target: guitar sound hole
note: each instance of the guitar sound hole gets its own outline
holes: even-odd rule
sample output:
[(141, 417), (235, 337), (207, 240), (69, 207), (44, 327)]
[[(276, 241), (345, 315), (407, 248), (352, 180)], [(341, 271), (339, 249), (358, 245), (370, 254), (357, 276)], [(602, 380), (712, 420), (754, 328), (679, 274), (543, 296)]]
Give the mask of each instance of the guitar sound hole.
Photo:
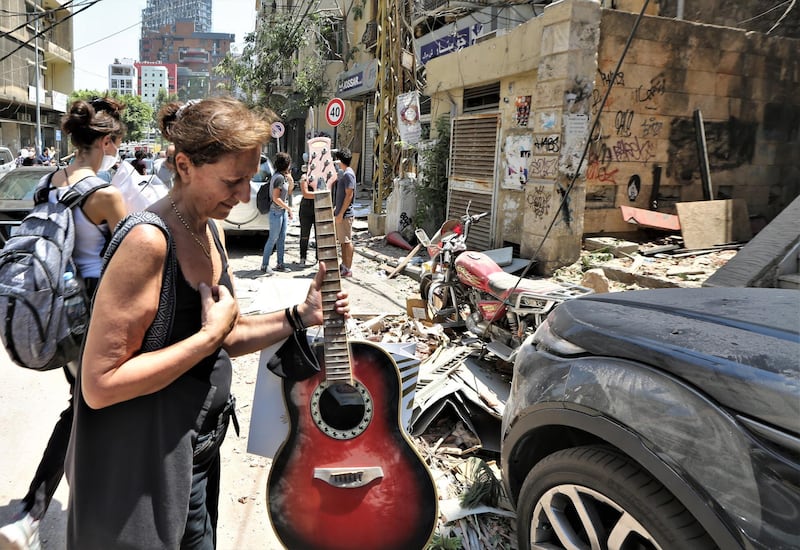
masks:
[(363, 396), (354, 386), (346, 383), (336, 383), (325, 389), (319, 399), (319, 410), (322, 420), (333, 429), (343, 431), (355, 429), (364, 418), (366, 408)]

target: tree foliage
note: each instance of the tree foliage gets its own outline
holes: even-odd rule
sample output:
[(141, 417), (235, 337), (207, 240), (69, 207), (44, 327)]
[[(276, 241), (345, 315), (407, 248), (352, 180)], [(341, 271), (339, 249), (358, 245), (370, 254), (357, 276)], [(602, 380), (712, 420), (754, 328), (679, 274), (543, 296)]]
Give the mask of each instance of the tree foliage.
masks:
[(290, 12), (274, 12), (269, 19), (259, 23), (255, 31), (246, 35), (245, 44), (241, 55), (237, 57), (229, 53), (215, 69), (217, 73), (230, 79), (232, 84), (232, 91), (243, 93), (245, 101), (253, 105), (272, 108), (278, 112), (273, 95), (274, 90), (289, 76), (294, 73), (296, 66), (296, 55), (307, 43), (307, 36), (304, 31), (305, 25), (298, 25), (298, 21), (293, 21)]
[(421, 179), (416, 191), (417, 210), (416, 217), (419, 226), (424, 228), (430, 235), (436, 231), (445, 220), (448, 186), (447, 162), (449, 155), (451, 137), (450, 132), (450, 120), (446, 115), (436, 119), (435, 126), (437, 138), (424, 147), (420, 147), (421, 161)]
[(155, 128), (159, 128), (158, 114), (162, 107), (167, 104), (173, 102), (178, 102), (180, 97), (176, 94), (169, 94), (166, 89), (160, 88), (157, 94), (155, 104), (153, 108), (153, 124)]
[(153, 120), (153, 109), (138, 96), (122, 95), (114, 91), (110, 92), (84, 89), (74, 91), (70, 94), (69, 99), (70, 104), (79, 99), (86, 100), (90, 100), (94, 98), (107, 96), (115, 98), (126, 105), (125, 109), (122, 112), (121, 118), (127, 127), (127, 132), (126, 139), (132, 141), (139, 141), (145, 138)]

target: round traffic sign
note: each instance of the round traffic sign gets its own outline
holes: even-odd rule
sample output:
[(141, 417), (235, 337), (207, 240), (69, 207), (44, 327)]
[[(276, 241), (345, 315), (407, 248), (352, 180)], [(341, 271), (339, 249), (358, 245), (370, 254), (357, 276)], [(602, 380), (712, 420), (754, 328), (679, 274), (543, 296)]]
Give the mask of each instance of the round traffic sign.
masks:
[(271, 136), (276, 139), (281, 137), (285, 134), (285, 129), (284, 125), (280, 122), (274, 122), (271, 126)]
[(326, 120), (328, 124), (335, 127), (339, 125), (344, 120), (345, 107), (344, 102), (339, 98), (332, 98), (327, 104), (325, 111)]

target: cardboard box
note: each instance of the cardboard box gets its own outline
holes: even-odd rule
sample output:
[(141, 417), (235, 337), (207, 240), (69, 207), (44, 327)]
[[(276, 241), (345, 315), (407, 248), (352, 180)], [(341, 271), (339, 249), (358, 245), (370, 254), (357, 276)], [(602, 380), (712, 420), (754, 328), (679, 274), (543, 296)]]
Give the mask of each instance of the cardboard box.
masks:
[(427, 301), (417, 298), (407, 298), (406, 303), (406, 307), (407, 315), (411, 318), (416, 319), (428, 325), (432, 324), (432, 321), (428, 314), (427, 305)]

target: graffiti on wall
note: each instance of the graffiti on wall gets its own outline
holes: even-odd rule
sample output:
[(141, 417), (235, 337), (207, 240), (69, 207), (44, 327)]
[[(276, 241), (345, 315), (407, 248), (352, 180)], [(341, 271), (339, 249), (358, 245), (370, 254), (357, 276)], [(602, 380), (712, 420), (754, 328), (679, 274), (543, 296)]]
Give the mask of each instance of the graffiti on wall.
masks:
[[(710, 168), (712, 172), (732, 169), (752, 163), (757, 140), (758, 122), (745, 121), (731, 116), (727, 121), (704, 121), (704, 128)], [(673, 177), (687, 183), (700, 179), (699, 164), (697, 153), (695, 122), (693, 118), (673, 118), (669, 132), (668, 160), (666, 171), (668, 177)]]
[(515, 107), (514, 122), (517, 127), (527, 127), (529, 119), (532, 96), (528, 95), (529, 96), (517, 96), (515, 100)]
[(535, 218), (540, 221), (549, 216), (552, 199), (552, 193), (548, 192), (549, 186), (542, 184), (538, 185), (535, 185), (527, 196), (526, 200)]

